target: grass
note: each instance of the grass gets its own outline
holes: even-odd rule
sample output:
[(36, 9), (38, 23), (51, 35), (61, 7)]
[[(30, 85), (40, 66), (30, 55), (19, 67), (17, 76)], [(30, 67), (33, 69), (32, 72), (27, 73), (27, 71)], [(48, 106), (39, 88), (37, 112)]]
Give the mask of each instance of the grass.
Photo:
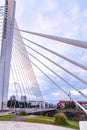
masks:
[(47, 120), (53, 122), (54, 120), (54, 118), (53, 117), (43, 116), (39, 116), (35, 117), (38, 119)]
[[(55, 125), (54, 121), (54, 117), (40, 116), (38, 116), (33, 118), (27, 119), (25, 119), (24, 122), (26, 122), (39, 123), (46, 124)], [(63, 125), (65, 127), (72, 128), (78, 130), (79, 130), (79, 123), (74, 121), (68, 120), (66, 121), (68, 122)]]
[(48, 124), (53, 124), (53, 122), (48, 120), (46, 120), (35, 118), (29, 118), (31, 119), (27, 119), (22, 122), (30, 122), (35, 123)]
[[(55, 125), (54, 121), (54, 117), (41, 116), (37, 116), (33, 118), (29, 118), (22, 121), (24, 122), (28, 122), (37, 123), (46, 124)], [(66, 122), (63, 126), (65, 127), (72, 128), (78, 130), (79, 130), (79, 123), (75, 121), (67, 120), (67, 124)], [(16, 118), (18, 116), (10, 115), (6, 115), (4, 116), (0, 116), (0, 120), (2, 121), (9, 120), (13, 118)]]
[(48, 119), (53, 119), (53, 117), (43, 116), (37, 116), (36, 118)]
[(0, 116), (0, 120), (2, 121), (3, 120), (9, 120), (16, 117), (17, 116), (10, 115), (6, 115), (4, 116)]
[(74, 124), (75, 126), (79, 126), (79, 122), (78, 121), (66, 120), (70, 123), (68, 124)]
[(49, 124), (53, 125), (55, 123), (53, 121), (55, 120), (51, 117), (43, 116), (36, 116), (36, 117), (23, 120), (25, 121), (23, 122), (27, 122), (38, 123), (45, 124)]
[[(81, 130), (79, 128), (79, 125), (76, 125), (75, 121), (73, 122), (74, 121), (70, 121), (68, 120), (66, 124), (63, 126), (69, 127), (67, 128), (72, 128), (77, 130)], [(72, 123), (71, 124), (71, 122), (72, 122)]]

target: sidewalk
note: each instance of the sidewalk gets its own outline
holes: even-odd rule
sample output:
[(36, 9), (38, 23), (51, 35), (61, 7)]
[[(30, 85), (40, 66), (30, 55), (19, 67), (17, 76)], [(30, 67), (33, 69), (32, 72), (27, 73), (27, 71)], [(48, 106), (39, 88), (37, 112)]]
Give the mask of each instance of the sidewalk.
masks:
[(73, 130), (75, 129), (71, 129), (63, 127), (56, 126), (50, 125), (46, 125), (34, 123), (31, 123), (19, 122), (5, 121), (0, 121), (0, 130)]

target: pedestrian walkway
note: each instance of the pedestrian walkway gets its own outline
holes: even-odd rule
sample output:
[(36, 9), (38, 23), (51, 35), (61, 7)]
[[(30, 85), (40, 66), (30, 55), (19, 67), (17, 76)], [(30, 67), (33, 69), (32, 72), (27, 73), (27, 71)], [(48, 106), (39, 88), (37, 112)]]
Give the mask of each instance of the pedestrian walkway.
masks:
[(36, 123), (32, 123), (18, 122), (6, 121), (2, 122), (4, 121), (0, 121), (0, 130), (73, 130), (75, 129), (71, 129), (63, 127), (56, 126), (50, 125), (45, 125)]

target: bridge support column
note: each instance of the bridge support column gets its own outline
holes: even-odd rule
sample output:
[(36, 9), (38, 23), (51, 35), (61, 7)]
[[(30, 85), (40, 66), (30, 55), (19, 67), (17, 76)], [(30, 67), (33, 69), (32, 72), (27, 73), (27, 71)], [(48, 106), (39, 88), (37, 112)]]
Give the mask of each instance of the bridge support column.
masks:
[(4, 14), (3, 18), (4, 16), (3, 27), (3, 32), (2, 37), (1, 50), (0, 65), (0, 110), (5, 110), (7, 106), (8, 92), (9, 81), (10, 69), (11, 57), (12, 45), (13, 31), (14, 23), (15, 7), (15, 0), (6, 0), (5, 3), (5, 9)]
[(87, 121), (81, 121), (79, 122), (80, 128), (80, 130), (87, 130)]

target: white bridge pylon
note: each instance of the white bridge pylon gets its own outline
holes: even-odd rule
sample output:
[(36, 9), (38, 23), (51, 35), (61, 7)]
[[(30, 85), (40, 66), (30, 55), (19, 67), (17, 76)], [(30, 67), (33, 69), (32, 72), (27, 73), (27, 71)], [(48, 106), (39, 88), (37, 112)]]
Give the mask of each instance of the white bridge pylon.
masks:
[(15, 0), (6, 0), (5, 3), (4, 9), (3, 20), (3, 27), (2, 32), (3, 30), (2, 34), (3, 32), (2, 37), (1, 50), (0, 65), (0, 110), (6, 109), (7, 106), (8, 92), (9, 79), (10, 71), (11, 55), (12, 47), (13, 31), (14, 26), (15, 10)]

